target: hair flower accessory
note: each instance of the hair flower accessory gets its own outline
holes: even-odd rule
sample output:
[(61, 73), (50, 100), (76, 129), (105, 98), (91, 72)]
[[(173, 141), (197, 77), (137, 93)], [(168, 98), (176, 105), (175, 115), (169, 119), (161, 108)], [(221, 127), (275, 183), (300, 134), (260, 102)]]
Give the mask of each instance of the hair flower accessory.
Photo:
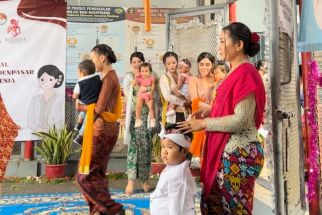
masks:
[(260, 36), (255, 32), (254, 31), (251, 35), (251, 42), (254, 43), (258, 43), (260, 39)]

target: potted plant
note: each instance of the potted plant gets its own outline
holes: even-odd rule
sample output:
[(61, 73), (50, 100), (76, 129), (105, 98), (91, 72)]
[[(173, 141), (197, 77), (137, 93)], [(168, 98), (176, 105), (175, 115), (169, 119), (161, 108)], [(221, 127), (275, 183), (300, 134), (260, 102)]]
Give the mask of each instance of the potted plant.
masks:
[(48, 132), (38, 132), (32, 133), (42, 139), (41, 145), (35, 147), (36, 151), (44, 158), (45, 162), (45, 173), (48, 178), (56, 178), (63, 177), (65, 174), (66, 162), (75, 151), (72, 147), (73, 139), (73, 131), (68, 131), (66, 125), (61, 129), (57, 130), (55, 126), (50, 128)]
[(162, 160), (161, 155), (161, 140), (158, 134), (154, 134), (152, 138), (152, 156), (151, 169), (151, 173), (154, 174), (159, 174), (162, 172), (165, 167), (165, 165)]

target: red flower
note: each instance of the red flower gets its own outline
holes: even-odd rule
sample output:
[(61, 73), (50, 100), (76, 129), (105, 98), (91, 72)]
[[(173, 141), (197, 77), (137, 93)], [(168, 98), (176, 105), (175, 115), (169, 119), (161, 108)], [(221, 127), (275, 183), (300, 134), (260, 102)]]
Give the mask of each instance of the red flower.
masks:
[(253, 32), (251, 36), (251, 42), (254, 43), (258, 43), (260, 39), (260, 36), (255, 32)]

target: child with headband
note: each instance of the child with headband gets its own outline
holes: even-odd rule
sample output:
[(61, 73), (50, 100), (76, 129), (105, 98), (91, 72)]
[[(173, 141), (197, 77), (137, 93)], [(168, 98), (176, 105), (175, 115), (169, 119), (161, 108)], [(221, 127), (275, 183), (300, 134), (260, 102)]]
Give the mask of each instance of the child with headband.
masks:
[(186, 135), (178, 132), (175, 128), (177, 124), (171, 124), (165, 127), (167, 127), (166, 131), (163, 129), (159, 135), (161, 138), (161, 157), (166, 166), (161, 174), (155, 190), (150, 196), (150, 211), (151, 215), (161, 214), (166, 215), (166, 214), (187, 215), (195, 215), (194, 198), (196, 191), (196, 184), (189, 167), (190, 162), (186, 159), (188, 154), (192, 136), (192, 133)]

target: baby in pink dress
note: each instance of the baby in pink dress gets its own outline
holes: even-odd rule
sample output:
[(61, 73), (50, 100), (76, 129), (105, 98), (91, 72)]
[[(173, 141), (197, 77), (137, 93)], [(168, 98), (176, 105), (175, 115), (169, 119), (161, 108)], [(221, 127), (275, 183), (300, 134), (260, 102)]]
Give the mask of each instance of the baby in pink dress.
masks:
[(150, 63), (142, 63), (140, 67), (140, 75), (137, 76), (134, 84), (138, 86), (139, 88), (142, 87), (148, 89), (144, 92), (139, 91), (137, 98), (136, 109), (136, 118), (134, 127), (136, 128), (142, 126), (142, 117), (141, 119), (142, 107), (143, 103), (144, 103), (148, 106), (151, 122), (150, 120), (150, 125), (152, 128), (156, 126), (156, 123), (154, 109), (154, 100), (153, 96), (155, 88), (155, 79), (153, 75), (151, 74), (152, 70), (152, 67)]
[[(178, 83), (174, 89), (171, 89), (171, 94), (172, 94), (184, 100), (189, 100), (189, 87), (188, 85), (190, 77), (192, 77), (193, 76), (191, 72), (190, 71), (191, 67), (191, 63), (188, 59), (184, 59), (180, 61), (179, 60), (178, 68), (179, 74), (179, 78)], [(169, 104), (168, 110), (167, 111), (166, 116), (171, 116), (176, 114), (175, 108), (176, 110), (177, 105), (173, 104)], [(189, 114), (190, 110), (186, 110), (187, 114)]]

